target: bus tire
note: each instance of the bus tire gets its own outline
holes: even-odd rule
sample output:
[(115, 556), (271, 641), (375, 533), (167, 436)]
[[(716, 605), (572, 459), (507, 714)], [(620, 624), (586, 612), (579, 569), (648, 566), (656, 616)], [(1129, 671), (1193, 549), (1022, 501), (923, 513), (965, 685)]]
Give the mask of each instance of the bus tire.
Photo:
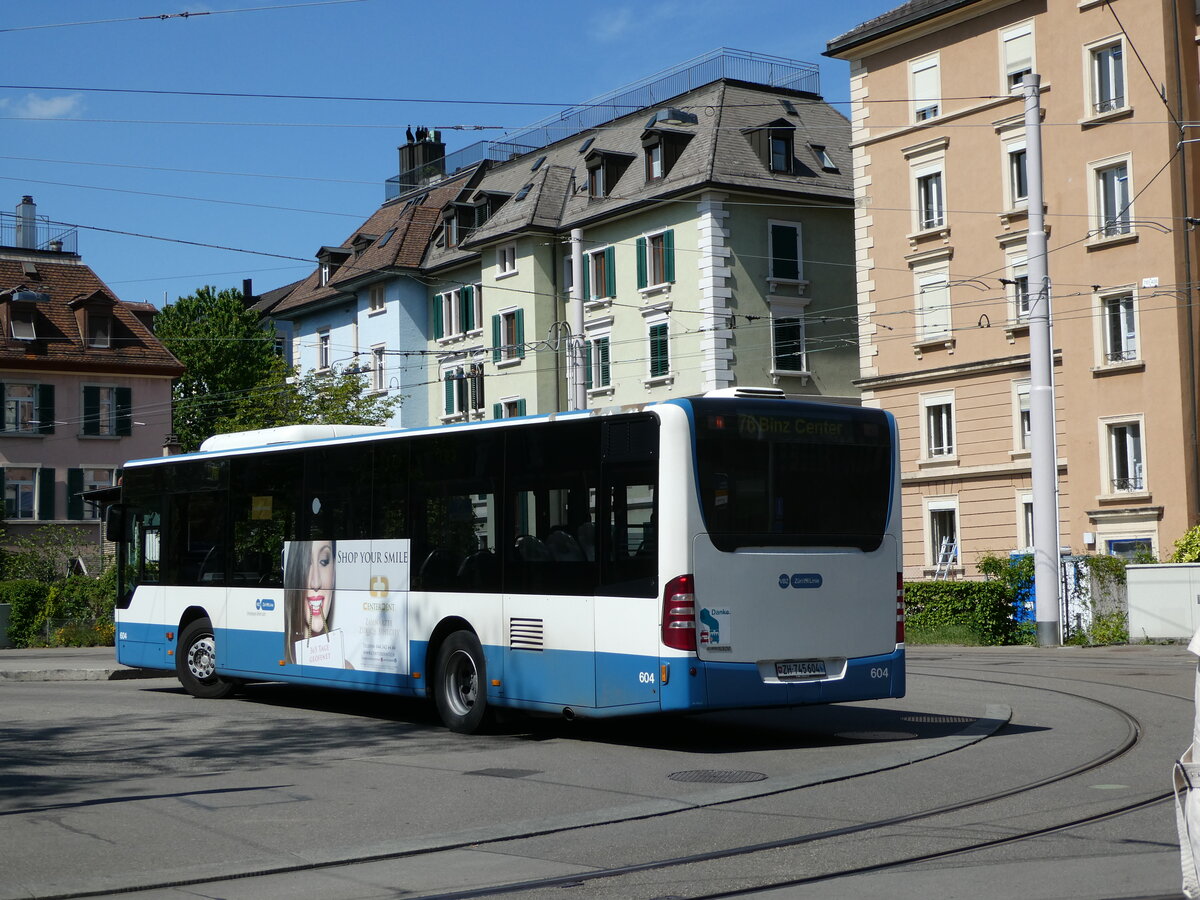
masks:
[(226, 697), (234, 691), (235, 682), (216, 675), (216, 646), (214, 632), (211, 622), (208, 618), (200, 618), (187, 625), (181, 632), (177, 647), (175, 661), (177, 676), (184, 688), (195, 697), (205, 699), (217, 699)]
[(472, 631), (462, 630), (449, 635), (438, 650), (435, 672), (434, 697), (440, 718), (451, 732), (471, 734), (481, 730), (490, 719), (487, 701), (487, 683), (486, 662), (480, 641)]

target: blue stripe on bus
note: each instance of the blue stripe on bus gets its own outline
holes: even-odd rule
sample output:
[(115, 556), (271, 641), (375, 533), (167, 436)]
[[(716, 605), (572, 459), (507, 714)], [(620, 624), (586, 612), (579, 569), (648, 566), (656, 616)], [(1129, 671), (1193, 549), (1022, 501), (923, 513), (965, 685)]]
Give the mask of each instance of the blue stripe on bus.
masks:
[[(595, 717), (662, 711), (686, 712), (711, 709), (785, 706), (902, 697), (905, 691), (903, 647), (890, 654), (850, 660), (844, 678), (832, 681), (763, 683), (755, 664), (705, 662), (693, 657), (654, 657), (641, 655), (561, 650), (528, 651), (490, 645), (484, 647), (489, 680), (500, 680), (500, 685), (487, 685), (489, 701), (499, 706), (557, 713), (569, 706), (579, 714)], [(427, 641), (410, 641), (410, 670), (423, 673), (418, 680), (404, 673), (282, 665), (282, 635), (278, 632), (216, 629), (219, 671), (229, 676), (422, 696), (434, 673), (426, 668)], [(175, 640), (168, 641), (164, 625), (122, 622), (118, 628), (117, 660), (125, 665), (173, 670)], [(222, 647), (238, 660), (237, 667), (221, 664)]]

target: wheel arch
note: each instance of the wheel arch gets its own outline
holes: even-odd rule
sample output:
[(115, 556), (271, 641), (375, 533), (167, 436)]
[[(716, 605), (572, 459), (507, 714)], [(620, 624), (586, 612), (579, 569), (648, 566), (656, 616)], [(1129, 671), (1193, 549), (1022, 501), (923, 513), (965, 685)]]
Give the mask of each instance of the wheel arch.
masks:
[(208, 618), (211, 624), (211, 618), (205, 608), (193, 605), (184, 610), (180, 617), (177, 634), (181, 634), (186, 627), (196, 620), (203, 618)]

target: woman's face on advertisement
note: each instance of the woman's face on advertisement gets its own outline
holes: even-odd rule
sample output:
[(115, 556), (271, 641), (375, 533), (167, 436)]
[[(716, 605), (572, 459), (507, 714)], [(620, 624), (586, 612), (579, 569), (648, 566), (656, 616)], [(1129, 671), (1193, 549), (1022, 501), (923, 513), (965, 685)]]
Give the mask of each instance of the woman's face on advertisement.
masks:
[(327, 629), (327, 620), (332, 603), (334, 580), (334, 564), (331, 541), (315, 541), (312, 545), (305, 595), (305, 607), (304, 612), (305, 622), (312, 634), (324, 633)]

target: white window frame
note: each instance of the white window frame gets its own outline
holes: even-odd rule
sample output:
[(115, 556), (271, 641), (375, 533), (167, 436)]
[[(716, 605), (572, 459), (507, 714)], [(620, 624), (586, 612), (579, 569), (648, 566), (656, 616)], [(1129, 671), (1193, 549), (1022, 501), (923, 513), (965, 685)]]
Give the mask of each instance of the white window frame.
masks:
[[(486, 405), (484, 401), (483, 380), (483, 364), (458, 361), (441, 367), (440, 372), (438, 405), (442, 410), (441, 421), (446, 422), (465, 420), (474, 417), (481, 417)], [(445, 386), (448, 376), (455, 382), (453, 394), (454, 410), (446, 414), (444, 399)], [(479, 383), (473, 399), (471, 388), (474, 381)]]
[(89, 310), (85, 315), (87, 334), (87, 344), (88, 348), (107, 349), (112, 346), (112, 336), (114, 324), (114, 316), (109, 312), (93, 312)]
[(497, 312), (500, 319), (500, 364), (518, 362), (523, 358), (521, 354), (522, 345), (517, 342), (517, 329), (518, 307), (511, 307)]
[(1110, 290), (1096, 295), (1099, 328), (1098, 345), (1098, 367), (1118, 366), (1139, 360), (1141, 346), (1138, 311), (1139, 304), (1136, 290), (1131, 285), (1120, 289)]
[(947, 221), (945, 197), (945, 176), (943, 167), (916, 170), (914, 174), (914, 188), (917, 231), (926, 231), (943, 228)]
[[(116, 470), (110, 466), (82, 466), (80, 470), (83, 474), (82, 487), (83, 492), (110, 487), (115, 483), (114, 479)], [(96, 520), (101, 518), (102, 514), (100, 503), (84, 499), (82, 518), (88, 520)], [(89, 473), (93, 474), (97, 472), (108, 472), (107, 480), (101, 481), (88, 477)]]
[[(809, 299), (796, 300), (791, 298), (773, 298), (769, 298), (771, 317), (770, 349), (771, 359), (770, 371), (773, 376), (811, 375), (807, 362), (807, 332), (806, 309), (809, 304)], [(778, 353), (779, 341), (777, 330), (780, 326), (792, 324), (791, 320), (795, 320), (799, 327), (800, 340), (799, 355), (800, 368), (786, 368), (780, 365), (780, 357)]]
[[(674, 379), (673, 365), (674, 359), (671, 349), (671, 340), (670, 317), (664, 312), (660, 312), (653, 315), (643, 317), (646, 330), (646, 363), (647, 367), (644, 383), (647, 387), (671, 383)], [(666, 326), (667, 350), (667, 362), (666, 371), (658, 374), (653, 374), (653, 330), (659, 326)]]
[(385, 392), (387, 384), (386, 344), (378, 344), (372, 346), (370, 350), (371, 360), (371, 390), (375, 392)]
[(1014, 440), (1014, 455), (1028, 455), (1031, 450), (1031, 383), (1027, 380), (1013, 382), (1012, 391), (1013, 402), (1012, 407), (1012, 420)]
[[(40, 467), (35, 465), (4, 466), (4, 497), (0, 499), (3, 503), (3, 519), (36, 521), (41, 518), (41, 512), (38, 508), (39, 494), (39, 477)], [(23, 486), (28, 488), (30, 515), (24, 516), (20, 515), (22, 495), (27, 492), (20, 490)], [(12, 516), (8, 516), (8, 503), (9, 493), (17, 487), (14, 508), (17, 514)], [(28, 470), (31, 474), (30, 480), (14, 479), (9, 473), (15, 470)]]
[(1143, 414), (1104, 417), (1099, 420), (1100, 430), (1100, 445), (1102, 449), (1101, 496), (1109, 497), (1148, 494), (1148, 475), (1146, 463), (1147, 456)]
[(516, 396), (504, 397), (496, 403), (501, 407), (501, 418), (505, 419), (520, 417), (519, 404), (522, 398)]
[(37, 339), (36, 324), (36, 317), (34, 309), (23, 304), (19, 306), (10, 303), (10, 327), (13, 339), (21, 341), (33, 341)]
[[(661, 229), (656, 231), (647, 232), (642, 235), (645, 240), (646, 286), (640, 290), (647, 292), (657, 291), (673, 283), (666, 280), (666, 257), (665, 234), (672, 229)], [(654, 249), (655, 241), (660, 249), (656, 256)]]
[(921, 461), (928, 463), (943, 463), (956, 461), (958, 454), (956, 432), (957, 420), (955, 395), (954, 391), (940, 391), (934, 393), (920, 394), (919, 399), (921, 414)]
[(332, 268), (330, 262), (322, 262), (320, 265), (320, 285), (325, 286), (329, 284), (332, 272)]
[[(804, 281), (804, 267), (802, 229), (802, 223), (797, 221), (768, 219), (768, 279), (774, 282), (789, 284), (800, 283)], [(781, 276), (775, 270), (775, 227), (794, 229), (794, 236), (797, 274), (795, 278)]]
[[(947, 188), (946, 167), (946, 156), (950, 138), (943, 136), (901, 149), (909, 165), (910, 195), (912, 214), (912, 231), (916, 237), (930, 231), (948, 231), (948, 219), (946, 207)], [(939, 176), (939, 190), (934, 207), (939, 215), (932, 218), (940, 224), (927, 224), (923, 208), (925, 201), (922, 179), (935, 175)]]
[(913, 123), (919, 123), (935, 118), (943, 113), (941, 100), (940, 75), (940, 61), (938, 53), (934, 55), (911, 61), (909, 65), (909, 81), (911, 105), (911, 115)]
[(318, 371), (328, 371), (331, 367), (331, 329), (327, 327), (316, 331), (316, 367)]
[[(1125, 112), (1129, 109), (1128, 90), (1128, 73), (1126, 67), (1126, 50), (1123, 36), (1114, 35), (1085, 45), (1084, 49), (1085, 83), (1088, 87), (1086, 118), (1092, 119)], [(1118, 51), (1114, 59), (1113, 49)]]
[(938, 565), (940, 554), (940, 539), (943, 535), (939, 534), (939, 529), (935, 528), (934, 521), (935, 514), (950, 512), (953, 516), (953, 542), (955, 546), (954, 556), (951, 562), (951, 567), (958, 567), (962, 558), (961, 519), (959, 512), (959, 502), (957, 496), (926, 497), (923, 502), (924, 510), (923, 522), (925, 534), (926, 567), (932, 569)]
[(914, 268), (914, 309), (916, 320), (917, 343), (950, 340), (952, 333), (952, 315), (949, 280), (949, 267), (943, 263), (932, 266)]
[[(611, 326), (603, 329), (588, 332), (585, 339), (588, 343), (587, 350), (589, 357), (589, 367), (591, 374), (591, 384), (588, 389), (589, 397), (613, 393), (612, 366), (613, 368)], [(608, 349), (608, 362), (606, 371), (601, 361), (601, 342), (606, 342)], [(602, 380), (599, 376), (602, 372), (605, 376)]]
[(1091, 195), (1091, 208), (1094, 224), (1093, 242), (1128, 239), (1128, 236), (1135, 234), (1133, 200), (1133, 169), (1131, 155), (1126, 155), (1088, 163), (1089, 179), (1092, 186)]
[[(1026, 140), (1023, 138), (1019, 140), (1004, 143), (1004, 155), (1006, 200), (1008, 209), (1026, 209), (1028, 204), (1028, 184), (1027, 151)], [(1020, 193), (1019, 180), (1024, 182), (1024, 193)]]
[(369, 315), (376, 315), (386, 312), (386, 286), (382, 283), (370, 285), (368, 289), (368, 298), (367, 307)]
[[(596, 304), (603, 303), (611, 303), (615, 297), (607, 295), (607, 278), (597, 278), (597, 259), (601, 260), (600, 264), (607, 272), (607, 266), (605, 254), (610, 249), (610, 245), (585, 252), (583, 262), (587, 269), (587, 281), (589, 296), (583, 298), (585, 302)], [(615, 250), (613, 256), (615, 268)]]
[[(5, 434), (38, 434), (38, 386), (32, 383), (18, 382), (4, 382), (4, 420), (6, 428)], [(15, 397), (11, 390), (15, 388), (24, 388), (29, 390), (29, 397)], [(27, 413), (23, 422), (20, 411), (23, 407)]]
[(500, 245), (496, 250), (496, 265), (497, 269), (496, 280), (513, 276), (518, 273), (517, 262), (517, 253), (516, 242)]
[(1017, 324), (1028, 324), (1033, 298), (1029, 277), (1027, 247), (1024, 241), (1016, 241), (1005, 246), (1006, 266), (1006, 291), (1009, 309), (1008, 316), (1010, 322)]
[(1003, 68), (1002, 80), (1003, 88), (1011, 93), (1022, 89), (1022, 80), (1024, 73), (1036, 72), (1034, 29), (1033, 21), (1030, 20), (1001, 30), (1000, 35), (1000, 56)]
[(1034, 547), (1034, 502), (1032, 493), (1022, 493), (1017, 496), (1016, 512), (1017, 516), (1017, 552), (1032, 552)]

